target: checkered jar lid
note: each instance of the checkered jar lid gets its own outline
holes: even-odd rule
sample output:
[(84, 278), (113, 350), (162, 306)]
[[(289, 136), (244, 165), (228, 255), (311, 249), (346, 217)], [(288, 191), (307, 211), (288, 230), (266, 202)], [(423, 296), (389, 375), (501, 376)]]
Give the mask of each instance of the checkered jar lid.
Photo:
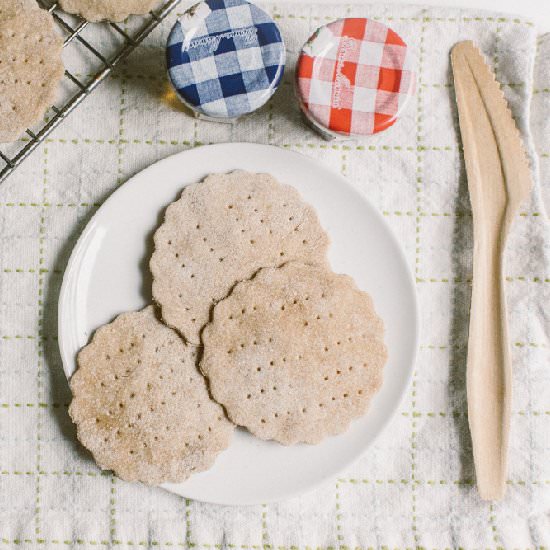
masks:
[(304, 46), (300, 55), (297, 68), (297, 90), (303, 112), (314, 125), (326, 135), (333, 137), (370, 135), (387, 129), (398, 119), (415, 89), (415, 75), (413, 70), (410, 50), (400, 36), (380, 22), (364, 18), (348, 18), (335, 21), (317, 30)]
[(188, 9), (176, 23), (169, 36), (167, 48), (167, 61), (170, 79), (181, 100), (195, 111), (208, 117), (220, 119), (235, 118), (254, 111), (266, 103), (276, 90), (284, 73), (285, 49), (279, 29), (271, 17), (261, 9), (245, 0), (206, 0)]

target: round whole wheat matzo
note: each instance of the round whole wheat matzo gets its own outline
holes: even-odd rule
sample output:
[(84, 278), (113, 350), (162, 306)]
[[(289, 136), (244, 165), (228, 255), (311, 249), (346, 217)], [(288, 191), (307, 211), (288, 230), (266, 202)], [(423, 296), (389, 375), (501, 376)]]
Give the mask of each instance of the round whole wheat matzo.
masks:
[(35, 2), (20, 0), (7, 4), (3, 1), (0, 5), (0, 142), (15, 141), (29, 127), (40, 121), (47, 110), (55, 100), (60, 81), (63, 76), (64, 70), (62, 58), (63, 40), (55, 28), (52, 15), (46, 11), (38, 8)]
[(33, 9), (40, 9), (36, 1), (37, 0), (0, 0), (0, 20), (2, 20), (13, 17), (21, 12), (26, 11)]
[(154, 235), (155, 250), (150, 263), (153, 279), (153, 298), (162, 308), (162, 316), (166, 323), (175, 328), (190, 342), (199, 343), (201, 329), (208, 322), (212, 306), (227, 295), (236, 282), (250, 278), (259, 268), (281, 265), (293, 259), (311, 263), (326, 263), (326, 254), (329, 242), (328, 237), (320, 224), (315, 210), (303, 201), (295, 188), (278, 182), (270, 175), (235, 171), (228, 174), (212, 174), (201, 182), (187, 186), (179, 199), (168, 207), (164, 222)]
[(122, 21), (130, 15), (142, 15), (147, 13), (156, 7), (160, 2), (160, 0), (59, 0), (59, 4), (64, 11), (73, 14), (78, 15), (89, 21), (94, 22), (105, 20), (116, 22)]
[(278, 268), (262, 269), (253, 279), (237, 284), (230, 295), (215, 306), (212, 322), (203, 330), (204, 350), (200, 368), (208, 378), (212, 396), (224, 406), (230, 419), (243, 426), (262, 439), (273, 439), (284, 444), (317, 443), (326, 436), (340, 433), (346, 430), (351, 420), (365, 414), (372, 396), (381, 386), (383, 369), (387, 356), (383, 338), (383, 323), (376, 313), (370, 295), (358, 289), (351, 277), (332, 273), (328, 268), (292, 262)]
[(226, 419), (222, 408), (210, 398), (205, 381), (196, 366), (197, 348), (185, 344), (175, 332), (161, 323), (156, 317), (153, 305), (141, 311), (123, 314), (113, 322), (98, 329), (89, 345), (82, 349), (78, 356), (78, 369), (70, 381), (73, 398), (69, 412), (77, 427), (78, 439), (91, 451), (100, 468), (113, 470), (121, 479), (155, 485), (164, 482), (181, 482), (192, 474), (210, 468), (217, 454), (228, 447), (234, 426)]

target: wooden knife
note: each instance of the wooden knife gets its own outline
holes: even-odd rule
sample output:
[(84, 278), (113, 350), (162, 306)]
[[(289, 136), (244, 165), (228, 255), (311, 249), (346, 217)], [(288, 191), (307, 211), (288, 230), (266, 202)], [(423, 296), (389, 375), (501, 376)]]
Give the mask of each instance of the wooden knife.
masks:
[(469, 427), (471, 433), (478, 490), (482, 499), (493, 500), (502, 498), (505, 492), (507, 472), (507, 451), (510, 421), (511, 395), (511, 358), (507, 324), (503, 269), (503, 257), (507, 236), (512, 222), (519, 212), (520, 205), (529, 195), (532, 185), (531, 173), (520, 135), (499, 84), (478, 48), (470, 40), (456, 44), (452, 49), (451, 60), (468, 184), (473, 214), (474, 241), (473, 260), (473, 278), (466, 373)]

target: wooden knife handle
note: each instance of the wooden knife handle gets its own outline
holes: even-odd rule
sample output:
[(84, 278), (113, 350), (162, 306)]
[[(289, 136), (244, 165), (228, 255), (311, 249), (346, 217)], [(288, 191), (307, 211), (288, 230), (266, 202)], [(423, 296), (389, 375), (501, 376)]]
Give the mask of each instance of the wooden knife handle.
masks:
[(483, 219), (474, 220), (474, 257), (472, 297), (471, 303), (467, 365), (468, 412), (477, 482), (480, 495), (485, 500), (501, 499), (504, 495), (507, 472), (507, 454), (510, 420), (511, 386), (511, 366), (507, 327), (502, 265), (503, 253), (503, 240), (506, 233), (505, 224), (486, 224)]

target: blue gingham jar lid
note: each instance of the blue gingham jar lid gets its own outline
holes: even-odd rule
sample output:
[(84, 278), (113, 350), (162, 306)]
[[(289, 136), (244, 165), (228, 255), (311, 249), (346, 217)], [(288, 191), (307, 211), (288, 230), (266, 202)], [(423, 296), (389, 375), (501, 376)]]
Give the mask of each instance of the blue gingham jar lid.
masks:
[(176, 91), (184, 103), (197, 112), (212, 118), (235, 118), (254, 111), (266, 103), (276, 90), (284, 73), (285, 49), (279, 29), (271, 17), (260, 8), (245, 0), (206, 0), (188, 9), (173, 27), (168, 39), (167, 60), (170, 79)]

